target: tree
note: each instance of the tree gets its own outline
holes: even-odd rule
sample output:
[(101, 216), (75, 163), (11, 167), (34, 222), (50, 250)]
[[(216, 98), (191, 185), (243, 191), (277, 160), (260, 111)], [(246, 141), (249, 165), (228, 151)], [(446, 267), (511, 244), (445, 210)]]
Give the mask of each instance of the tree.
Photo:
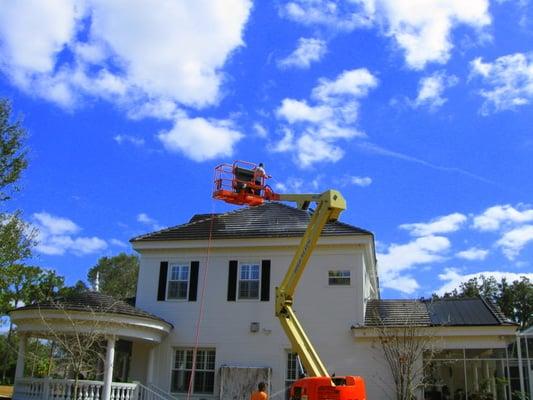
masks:
[(375, 322), (375, 330), (377, 338), (393, 379), (396, 400), (416, 400), (418, 394), (424, 385), (424, 364), (430, 362), (436, 349), (434, 333), (426, 327), (411, 319), (412, 312), (406, 308), (403, 320), (395, 322), (394, 326), (390, 326), (377, 309), (373, 311), (372, 317)]
[(97, 272), (99, 276), (99, 289), (101, 293), (113, 296), (118, 299), (125, 299), (135, 296), (136, 290), (139, 266), (139, 258), (135, 255), (129, 255), (123, 252), (118, 255), (111, 257), (103, 257), (99, 259), (97, 264), (88, 271), (88, 280), (93, 287), (95, 287)]
[[(52, 271), (46, 271), (38, 267), (13, 264), (3, 268), (2, 273), (2, 279), (5, 287), (0, 294), (0, 306), (4, 307), (0, 311), (0, 315), (6, 315), (9, 310), (17, 307), (22, 304), (28, 304), (45, 300), (52, 298), (63, 285), (64, 279)], [(3, 355), (2, 381), (6, 381), (7, 371), (7, 365), (13, 349), (12, 346), (13, 326), (10, 320), (6, 343), (5, 351)]]
[(0, 99), (0, 201), (10, 200), (10, 191), (16, 191), (20, 188), (16, 184), (20, 178), (22, 172), (27, 166), (26, 151), (24, 148), (23, 143), (26, 136), (26, 130), (22, 127), (20, 119), (11, 123), (11, 105), (9, 101), (5, 99)]

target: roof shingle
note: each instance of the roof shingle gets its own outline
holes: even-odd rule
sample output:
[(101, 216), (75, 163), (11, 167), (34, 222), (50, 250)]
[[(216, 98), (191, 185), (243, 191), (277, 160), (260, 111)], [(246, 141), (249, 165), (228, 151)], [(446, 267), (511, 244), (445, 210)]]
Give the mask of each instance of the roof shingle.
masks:
[[(192, 217), (189, 223), (176, 226), (139, 236), (130, 240), (131, 242), (181, 240), (208, 240), (211, 233), (213, 239), (256, 238), (291, 237), (297, 237), (302, 236), (310, 220), (310, 213), (281, 203), (271, 202), (259, 206), (242, 208), (234, 211), (222, 214), (198, 214)], [(338, 222), (327, 223), (321, 236), (372, 235), (369, 231), (337, 221)]]
[(369, 327), (376, 326), (401, 326), (406, 324), (416, 326), (484, 326), (513, 325), (514, 323), (505, 318), (497, 306), (485, 298), (480, 297), (476, 298), (455, 298), (432, 300), (370, 300), (367, 304), (365, 320), (365, 326)]
[(53, 310), (58, 309), (62, 310), (101, 313), (121, 314), (131, 316), (147, 318), (165, 322), (171, 325), (170, 323), (159, 317), (131, 305), (123, 301), (115, 299), (111, 296), (96, 292), (89, 291), (85, 292), (77, 293), (62, 297), (58, 297), (53, 300), (30, 304), (13, 310), (13, 311), (28, 310)]

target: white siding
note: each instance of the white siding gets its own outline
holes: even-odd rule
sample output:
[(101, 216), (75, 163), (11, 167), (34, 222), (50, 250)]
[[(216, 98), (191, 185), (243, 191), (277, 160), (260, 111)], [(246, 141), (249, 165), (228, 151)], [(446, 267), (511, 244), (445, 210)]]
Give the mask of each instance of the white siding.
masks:
[[(200, 330), (199, 347), (216, 347), (216, 365), (269, 366), (273, 371), (271, 393), (273, 397), (283, 399), (286, 362), (286, 351), (290, 346), (274, 314), (275, 286), (279, 284), (290, 262), (294, 248), (277, 249), (256, 247), (243, 250), (213, 249), (210, 257), (205, 294), (205, 306)], [(363, 300), (364, 280), (362, 247), (352, 246), (327, 246), (315, 251), (302, 278), (298, 291), (294, 308), (311, 339), (330, 371), (339, 374), (357, 374), (368, 360), (359, 362), (350, 330), (350, 325), (363, 321)], [(174, 347), (194, 346), (203, 280), (207, 265), (205, 251), (180, 249), (175, 251), (142, 251), (137, 306), (161, 317), (175, 325), (173, 331), (155, 351), (155, 384), (168, 391), (170, 387), (170, 369)], [(228, 266), (229, 260), (258, 261), (271, 259), (270, 301), (246, 300), (227, 302)], [(200, 261), (198, 289), (198, 301), (157, 301), (160, 261)], [(328, 271), (332, 269), (351, 270), (351, 286), (328, 286)], [(259, 333), (250, 333), (250, 322), (260, 322)], [(134, 364), (138, 360), (134, 351)], [(219, 392), (216, 386), (215, 395)]]

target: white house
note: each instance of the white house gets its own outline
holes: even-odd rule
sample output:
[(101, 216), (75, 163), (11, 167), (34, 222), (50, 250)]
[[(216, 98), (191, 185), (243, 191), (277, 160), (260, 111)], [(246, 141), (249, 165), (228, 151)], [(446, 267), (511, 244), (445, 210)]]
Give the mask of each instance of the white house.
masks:
[[(217, 400), (247, 400), (251, 389), (260, 380), (268, 381), (271, 398), (285, 400), (286, 386), (300, 375), (298, 362), (274, 314), (274, 295), (309, 220), (309, 213), (278, 203), (266, 204), (217, 215), (197, 214), (187, 223), (134, 238), (130, 242), (141, 258), (135, 311), (128, 310), (129, 315), (144, 312), (159, 332), (156, 340), (131, 339), (123, 333), (119, 338), (131, 341), (127, 381), (138, 382), (158, 399), (171, 398)], [(329, 371), (338, 375), (362, 375), (366, 380), (368, 400), (394, 398), (394, 386), (391, 373), (377, 339), (376, 326), (395, 328), (408, 322), (419, 326), (424, 335), (431, 334), (438, 349), (432, 360), (418, 360), (429, 384), (419, 397), (429, 399), (513, 399), (512, 391), (531, 390), (531, 364), (525, 363), (520, 375), (516, 353), (516, 325), (509, 323), (493, 305), (482, 299), (453, 300), (432, 302), (419, 300), (380, 300), (373, 233), (341, 222), (327, 224), (298, 287), (294, 307), (305, 329)], [(194, 375), (190, 389), (193, 355), (195, 348), (197, 353)], [(17, 320), (17, 310), (11, 316)]]
[[(151, 347), (138, 342), (133, 345), (131, 374), (134, 379), (146, 380), (163, 390), (179, 396), (186, 396), (191, 363), (183, 362), (197, 347), (199, 356), (192, 397), (201, 399), (224, 398), (233, 382), (222, 381), (220, 370), (223, 366), (265, 367), (271, 370), (270, 391), (273, 398), (284, 399), (286, 385), (297, 377), (297, 361), (291, 352), (289, 343), (273, 313), (275, 287), (281, 280), (310, 217), (306, 212), (278, 203), (270, 203), (218, 215), (196, 215), (187, 223), (132, 239), (133, 248), (142, 255), (136, 306), (171, 322), (174, 328), (161, 344)], [(394, 317), (408, 315), (427, 328), (439, 326), (438, 341), (444, 351), (437, 353), (436, 367), (448, 371), (448, 377), (442, 376), (431, 390), (426, 390), (426, 398), (444, 398), (441, 391), (449, 391), (458, 398), (472, 398), (484, 391), (499, 399), (511, 399), (511, 367), (507, 346), (515, 341), (516, 326), (507, 322), (491, 304), (482, 300), (429, 302), (380, 301), (373, 233), (341, 222), (327, 224), (300, 283), (294, 307), (303, 325), (330, 372), (339, 375), (360, 375), (366, 378), (368, 399), (385, 399), (395, 393), (390, 372), (376, 343), (375, 314), (369, 315), (369, 309), (378, 310), (382, 323), (395, 326)]]

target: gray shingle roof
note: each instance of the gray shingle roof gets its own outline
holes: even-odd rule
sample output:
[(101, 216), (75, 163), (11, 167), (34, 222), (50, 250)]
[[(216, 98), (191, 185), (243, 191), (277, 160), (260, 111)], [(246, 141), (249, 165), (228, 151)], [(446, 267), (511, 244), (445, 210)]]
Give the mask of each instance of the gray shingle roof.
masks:
[(30, 304), (12, 311), (27, 310), (58, 310), (78, 311), (96, 313), (102, 312), (105, 313), (120, 314), (139, 317), (142, 317), (165, 322), (172, 326), (172, 324), (157, 316), (140, 309), (129, 304), (124, 301), (117, 300), (111, 296), (96, 292), (89, 291), (87, 292), (77, 293), (62, 297), (58, 297), (53, 300)]
[[(208, 239), (211, 230), (213, 239), (256, 238), (287, 237), (297, 237), (302, 236), (310, 219), (310, 214), (305, 211), (275, 202), (270, 202), (259, 206), (242, 208), (228, 213), (211, 215), (207, 214), (199, 214), (192, 217), (189, 223), (172, 227), (133, 238), (130, 242), (153, 241)], [(356, 235), (373, 235), (369, 231), (337, 221), (326, 224), (321, 236)]]
[(497, 306), (488, 300), (481, 297), (476, 298), (455, 298), (432, 300), (370, 300), (367, 304), (365, 320), (365, 326), (401, 326), (406, 324), (418, 326), (486, 326), (513, 325), (514, 323), (505, 318)]

